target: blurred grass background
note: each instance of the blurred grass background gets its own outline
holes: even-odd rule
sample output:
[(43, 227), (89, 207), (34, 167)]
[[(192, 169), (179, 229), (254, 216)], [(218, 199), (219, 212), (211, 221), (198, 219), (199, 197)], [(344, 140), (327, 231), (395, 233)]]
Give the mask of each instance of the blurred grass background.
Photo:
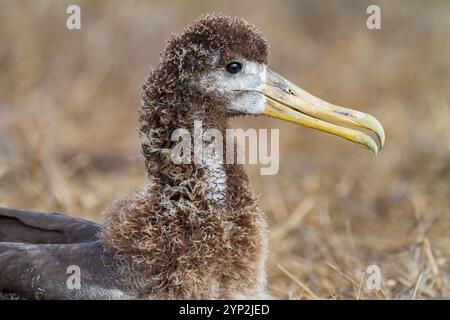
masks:
[[(336, 137), (270, 119), (239, 119), (232, 122), (235, 127), (280, 128), (280, 172), (274, 176), (260, 176), (258, 166), (248, 166), (252, 185), (261, 197), (261, 206), (267, 213), (271, 230), (271, 250), (269, 263), (269, 289), (276, 298), (305, 299), (317, 298), (338, 299), (430, 298), (449, 297), (450, 245), (450, 1), (328, 1), (320, 0), (248, 1), (20, 1), (1, 0), (0, 5), (0, 205), (46, 211), (60, 211), (87, 219), (102, 220), (101, 211), (116, 198), (132, 192), (146, 180), (136, 129), (141, 85), (151, 66), (156, 65), (167, 38), (203, 13), (220, 12), (245, 18), (263, 31), (272, 47), (271, 67), (306, 90), (326, 100), (373, 114), (384, 124), (387, 144), (378, 157)], [(66, 6), (77, 3), (82, 9), (82, 30), (66, 30)], [(382, 30), (371, 31), (366, 28), (366, 7), (376, 3), (382, 8)], [(369, 275), (361, 275), (372, 263), (381, 267), (382, 281), (381, 290), (371, 290), (366, 284)]]

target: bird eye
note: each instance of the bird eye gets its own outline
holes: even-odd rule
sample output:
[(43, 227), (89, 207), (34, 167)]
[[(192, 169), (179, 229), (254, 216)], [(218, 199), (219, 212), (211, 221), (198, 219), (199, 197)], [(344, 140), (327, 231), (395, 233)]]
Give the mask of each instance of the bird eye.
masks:
[(242, 69), (242, 64), (238, 62), (232, 62), (227, 65), (226, 66), (226, 70), (231, 74), (235, 74), (239, 73)]

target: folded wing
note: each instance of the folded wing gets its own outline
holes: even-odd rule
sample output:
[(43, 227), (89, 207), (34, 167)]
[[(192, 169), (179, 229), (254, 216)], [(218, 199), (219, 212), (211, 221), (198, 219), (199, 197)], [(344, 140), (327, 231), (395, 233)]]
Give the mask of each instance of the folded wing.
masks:
[(98, 234), (102, 226), (96, 223), (81, 219), (67, 216), (57, 213), (43, 213), (16, 209), (4, 208), (0, 207), (0, 242), (13, 242), (43, 244), (61, 244), (89, 242), (98, 240)]

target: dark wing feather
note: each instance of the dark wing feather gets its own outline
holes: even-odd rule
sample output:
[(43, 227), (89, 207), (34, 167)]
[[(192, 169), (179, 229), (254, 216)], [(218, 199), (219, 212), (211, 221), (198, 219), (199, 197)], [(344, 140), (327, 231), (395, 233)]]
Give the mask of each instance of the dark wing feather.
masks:
[[(31, 244), (7, 242), (0, 242), (0, 297), (9, 298), (42, 299), (117, 299), (122, 297), (114, 279), (115, 275), (110, 269), (111, 261), (99, 241), (85, 243), (63, 244)], [(68, 267), (78, 267), (81, 287), (75, 289), (68, 287), (67, 282), (72, 272)]]
[(14, 242), (44, 244), (57, 244), (78, 243), (96, 241), (98, 238), (98, 234), (102, 226), (96, 223), (56, 213), (43, 213), (14, 209), (0, 207), (0, 242)]

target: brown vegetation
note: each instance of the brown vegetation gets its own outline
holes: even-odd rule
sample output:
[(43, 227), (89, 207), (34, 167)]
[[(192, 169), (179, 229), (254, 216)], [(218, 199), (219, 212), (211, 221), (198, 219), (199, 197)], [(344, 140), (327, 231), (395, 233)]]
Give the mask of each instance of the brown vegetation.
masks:
[[(269, 261), (269, 288), (274, 297), (298, 299), (434, 298), (450, 296), (450, 31), (450, 4), (445, 1), (379, 1), (382, 8), (382, 30), (370, 31), (365, 26), (368, 1), (182, 1), (161, 2), (135, 1), (80, 1), (82, 12), (82, 30), (72, 31), (65, 29), (66, 1), (6, 1), (0, 2), (0, 205), (47, 211), (55, 210), (101, 222), (101, 213), (114, 199), (132, 192), (145, 181), (145, 171), (136, 129), (141, 85), (151, 66), (156, 64), (166, 38), (201, 14), (214, 11), (244, 17), (263, 31), (272, 47), (270, 67), (305, 89), (329, 101), (373, 114), (382, 122), (386, 131), (386, 146), (377, 157), (341, 139), (271, 119), (237, 119), (233, 126), (280, 128), (280, 173), (274, 176), (260, 176), (257, 166), (248, 166), (251, 183), (261, 197), (261, 206), (268, 214), (271, 237), (271, 253)], [(372, 263), (380, 266), (383, 279), (381, 290), (370, 290), (361, 275)]]

